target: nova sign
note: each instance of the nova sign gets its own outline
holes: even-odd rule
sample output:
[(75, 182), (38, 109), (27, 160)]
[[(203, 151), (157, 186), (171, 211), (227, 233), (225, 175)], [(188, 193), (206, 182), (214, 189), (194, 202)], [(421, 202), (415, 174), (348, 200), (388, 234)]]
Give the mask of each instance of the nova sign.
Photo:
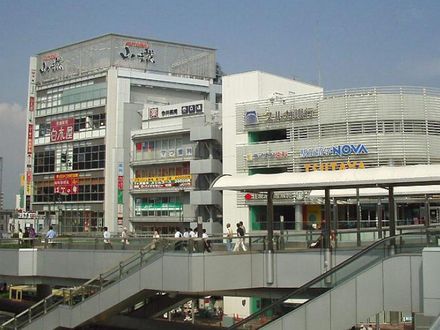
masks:
[(368, 154), (368, 148), (363, 144), (347, 144), (343, 145), (339, 145), (327, 147), (307, 148), (300, 150), (300, 158), (308, 158), (328, 156), (337, 156), (341, 157), (351, 155)]

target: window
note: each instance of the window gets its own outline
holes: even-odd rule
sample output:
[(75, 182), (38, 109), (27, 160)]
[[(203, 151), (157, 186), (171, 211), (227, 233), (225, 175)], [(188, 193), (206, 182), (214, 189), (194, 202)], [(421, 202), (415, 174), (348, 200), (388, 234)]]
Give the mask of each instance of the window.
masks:
[(86, 128), (86, 119), (84, 116), (83, 118), (79, 118), (75, 119), (74, 127), (74, 131), (76, 132), (82, 130)]
[(103, 127), (107, 126), (106, 125), (106, 114), (104, 113), (100, 113), (102, 114), (96, 114), (91, 116), (92, 124), (92, 128), (95, 129)]
[(53, 172), (55, 168), (55, 151), (53, 150), (48, 150), (50, 151), (37, 152), (35, 153), (34, 158), (34, 172), (37, 173), (49, 172)]
[(73, 170), (93, 169), (98, 168), (105, 168), (105, 145), (96, 145), (98, 146), (74, 147), (73, 150)]

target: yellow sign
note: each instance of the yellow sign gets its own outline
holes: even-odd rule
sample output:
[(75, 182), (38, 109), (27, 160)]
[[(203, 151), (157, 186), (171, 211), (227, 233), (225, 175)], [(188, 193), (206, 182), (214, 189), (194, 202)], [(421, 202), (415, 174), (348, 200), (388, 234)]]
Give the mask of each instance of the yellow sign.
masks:
[(133, 189), (159, 188), (182, 187), (191, 186), (191, 174), (187, 175), (164, 176), (158, 177), (142, 177), (134, 178), (132, 182), (133, 182)]
[(334, 171), (338, 170), (355, 169), (364, 169), (365, 167), (364, 163), (361, 161), (354, 161), (352, 162), (348, 161), (346, 162), (338, 162), (316, 163), (308, 163), (304, 164), (304, 168), (306, 172), (315, 171)]
[(30, 183), (27, 184), (26, 195), (32, 195), (32, 184)]

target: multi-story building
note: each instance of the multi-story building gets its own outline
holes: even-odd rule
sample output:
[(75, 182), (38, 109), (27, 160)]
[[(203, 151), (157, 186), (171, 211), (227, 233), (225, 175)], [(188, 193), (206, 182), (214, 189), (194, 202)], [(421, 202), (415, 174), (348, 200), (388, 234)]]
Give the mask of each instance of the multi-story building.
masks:
[(195, 227), (198, 220), (205, 222), (204, 227), (210, 232), (221, 232), (221, 210), (222, 198), (219, 192), (209, 190), (210, 183), (222, 172), (221, 153), (221, 117), (219, 111), (212, 107), (211, 103), (201, 99), (188, 102), (161, 106), (153, 105), (148, 105), (144, 108), (143, 115), (142, 129), (133, 132), (132, 167), (131, 199), (132, 211), (130, 220), (136, 230), (151, 231), (155, 228), (164, 233), (174, 233), (175, 227)]
[[(236, 147), (224, 151), (224, 174), (249, 175), (256, 173), (270, 173), (342, 170), (352, 168), (358, 169), (383, 166), (400, 166), (422, 164), (435, 164), (440, 162), (440, 93), (437, 89), (406, 87), (383, 87), (334, 91), (309, 91), (301, 96), (298, 92), (272, 89), (278, 93), (272, 95), (256, 94), (258, 86), (251, 83), (243, 84), (244, 79), (254, 80), (251, 73), (223, 77), (223, 117), (228, 121), (223, 123), (224, 145)], [(280, 220), (284, 219), (283, 226), (288, 229), (306, 229), (315, 224), (319, 227), (322, 216), (322, 208), (316, 194), (307, 192), (277, 192), (274, 197), (275, 228), (280, 229)], [(224, 192), (224, 203), (231, 206), (223, 212), (225, 219), (243, 219), (250, 230), (266, 229), (266, 194), (251, 194)], [(397, 219), (401, 224), (420, 223), (426, 219), (426, 195), (418, 197), (407, 197), (397, 206)], [(363, 201), (359, 211), (363, 226), (376, 226), (378, 218), (387, 219), (387, 207), (377, 208), (383, 202), (379, 197)], [(356, 226), (358, 201), (351, 194), (352, 200), (338, 205), (338, 215), (339, 229)], [(430, 200), (430, 213), (432, 220), (437, 221), (439, 212), (435, 200)], [(242, 95), (252, 95), (243, 100)]]
[(2, 184), (3, 180), (3, 159), (4, 158), (0, 157), (0, 210), (3, 209), (4, 198), (3, 189), (2, 190), (3, 186)]
[(129, 224), (130, 209), (129, 205), (131, 130), (142, 128), (142, 110), (145, 104), (159, 106), (202, 99), (215, 109), (216, 100), (221, 99), (221, 92), (215, 83), (216, 75), (215, 49), (138, 38), (127, 36), (110, 34), (41, 53), (30, 59), (25, 174), (25, 209), (35, 211), (49, 223), (58, 225), (58, 230), (62, 232), (91, 231), (106, 226), (112, 231)]

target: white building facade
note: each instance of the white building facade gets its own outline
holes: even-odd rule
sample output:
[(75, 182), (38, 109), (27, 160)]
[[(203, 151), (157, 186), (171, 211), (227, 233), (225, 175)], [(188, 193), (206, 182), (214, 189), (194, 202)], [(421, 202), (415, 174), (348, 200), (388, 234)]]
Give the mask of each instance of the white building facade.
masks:
[(150, 232), (157, 230), (164, 234), (173, 234), (176, 228), (196, 228), (199, 220), (203, 223), (203, 227), (210, 233), (216, 233), (221, 232), (221, 212), (222, 198), (220, 192), (210, 191), (209, 187), (216, 177), (222, 173), (221, 151), (221, 115), (218, 102), (214, 108), (209, 101), (201, 99), (182, 103), (159, 106), (148, 104), (143, 110), (142, 129), (132, 132), (131, 183), (130, 189), (132, 210), (130, 221), (136, 231)]
[(221, 100), (219, 88), (214, 82), (216, 75), (215, 49), (112, 34), (89, 40), (41, 53), (30, 60), (25, 173), (25, 210), (38, 212), (40, 217), (45, 217), (47, 224), (57, 225), (59, 232), (77, 232), (98, 230), (106, 225), (112, 232), (129, 225), (130, 212), (135, 212), (130, 204), (130, 169), (131, 131), (142, 128), (142, 110), (146, 104), (155, 105), (164, 105), (203, 99), (215, 108), (216, 97)]

